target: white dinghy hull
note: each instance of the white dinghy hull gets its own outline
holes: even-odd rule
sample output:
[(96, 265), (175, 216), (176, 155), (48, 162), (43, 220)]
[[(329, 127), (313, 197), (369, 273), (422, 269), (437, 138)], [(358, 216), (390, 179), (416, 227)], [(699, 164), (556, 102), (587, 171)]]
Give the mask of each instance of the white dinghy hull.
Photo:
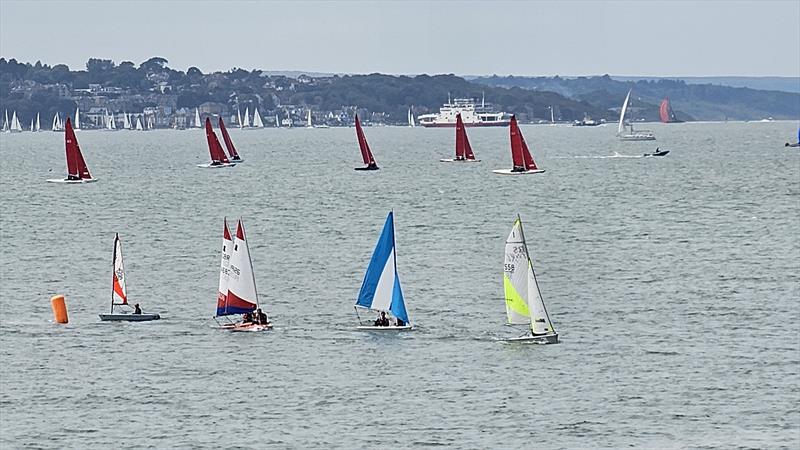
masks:
[(527, 334), (522, 336), (513, 338), (509, 338), (504, 341), (509, 342), (526, 343), (547, 344), (554, 344), (558, 343), (558, 334), (537, 335)]
[(219, 168), (232, 167), (236, 165), (236, 163), (228, 163), (218, 164), (206, 163), (204, 164), (198, 164), (197, 167), (202, 168), (217, 169)]
[(456, 159), (453, 158), (449, 159), (440, 159), (440, 162), (455, 162), (459, 163), (464, 162), (479, 162), (482, 160), (474, 159)]
[(514, 172), (512, 169), (497, 169), (492, 171), (493, 173), (503, 175), (527, 175), (540, 173), (544, 173), (545, 171), (544, 169), (540, 169)]
[(361, 331), (374, 331), (383, 332), (390, 331), (394, 332), (397, 331), (409, 331), (413, 330), (413, 325), (405, 325), (403, 326), (360, 326), (356, 327), (356, 330)]
[(48, 179), (45, 181), (49, 183), (70, 184), (82, 184), (95, 182), (99, 179), (95, 178), (94, 178), (89, 179), (72, 180), (66, 179)]
[(241, 324), (237, 323), (232, 326), (223, 326), (222, 328), (232, 332), (255, 332), (268, 331), (273, 328), (272, 324), (263, 325), (257, 324)]
[(153, 313), (149, 313), (147, 314), (99, 314), (101, 321), (124, 321), (135, 322), (146, 321), (159, 320), (161, 315)]

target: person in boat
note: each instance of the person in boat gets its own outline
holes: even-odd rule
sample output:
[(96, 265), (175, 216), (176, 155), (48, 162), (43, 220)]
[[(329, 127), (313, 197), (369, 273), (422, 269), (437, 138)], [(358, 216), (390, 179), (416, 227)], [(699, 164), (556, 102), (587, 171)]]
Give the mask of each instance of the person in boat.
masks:
[(223, 162), (214, 160), (208, 165), (211, 166), (218, 166), (223, 164), (221, 163)]
[(396, 318), (396, 326), (401, 327), (405, 326), (406, 324), (402, 319), (398, 318)]
[(390, 324), (389, 320), (386, 316), (386, 315), (385, 311), (381, 311), (380, 316), (375, 320), (374, 325), (375, 326), (382, 327), (386, 327), (390, 326)]
[(72, 181), (80, 180), (81, 179), (79, 176), (70, 174), (67, 176), (67, 180)]
[(525, 172), (526, 170), (527, 169), (523, 166), (514, 166), (511, 171), (512, 172)]
[(248, 324), (253, 323), (253, 315), (249, 312), (245, 313), (244, 313), (242, 317), (242, 324)]
[(142, 313), (142, 311), (139, 304), (138, 303), (134, 305), (134, 310), (133, 314), (141, 315)]
[(259, 308), (258, 308), (255, 315), (255, 323), (258, 324), (262, 325), (266, 325), (269, 323), (267, 315)]

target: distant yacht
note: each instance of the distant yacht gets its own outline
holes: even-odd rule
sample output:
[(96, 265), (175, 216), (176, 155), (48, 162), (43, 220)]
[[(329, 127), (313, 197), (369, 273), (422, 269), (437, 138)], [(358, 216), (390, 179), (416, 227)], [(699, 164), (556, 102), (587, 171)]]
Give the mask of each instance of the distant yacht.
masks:
[(408, 126), (412, 128), (413, 128), (416, 126), (412, 110), (413, 110), (413, 105), (409, 108), (408, 113)]
[(79, 106), (76, 110), (75, 116), (74, 127), (73, 126), (74, 131), (79, 131), (81, 130), (80, 125), (80, 119)]
[(311, 110), (309, 109), (307, 109), (307, 119), (306, 128), (313, 128)]
[(671, 107), (670, 103), (669, 98), (665, 97), (660, 104), (659, 113), (660, 118), (661, 122), (666, 123), (682, 123), (683, 121), (677, 119), (675, 114)]
[(625, 122), (624, 124), (625, 117), (629, 103), (632, 90), (629, 91), (622, 106), (618, 127), (618, 131), (617, 135), (621, 141), (649, 141), (657, 139), (652, 131), (642, 130), (635, 131), (632, 124), (630, 124), (630, 133), (625, 133)]
[(250, 125), (249, 112), (249, 107), (250, 106), (246, 107), (245, 114), (243, 120), (242, 127), (244, 128), (248, 128), (252, 125)]
[(481, 101), (480, 106), (476, 105), (474, 99), (457, 98), (453, 100), (448, 99), (448, 102), (441, 107), (439, 113), (435, 114), (424, 114), (417, 117), (418, 123), (424, 127), (455, 127), (457, 121), (456, 116), (460, 114), (466, 127), (509, 126), (511, 114), (503, 112), (495, 112), (493, 106), (485, 103), (485, 99)]
[(202, 125), (199, 112), (199, 110), (196, 106), (194, 121), (193, 126), (195, 128), (202, 128)]
[(253, 128), (264, 128), (264, 125), (261, 117), (258, 111), (257, 106), (254, 111), (253, 122)]

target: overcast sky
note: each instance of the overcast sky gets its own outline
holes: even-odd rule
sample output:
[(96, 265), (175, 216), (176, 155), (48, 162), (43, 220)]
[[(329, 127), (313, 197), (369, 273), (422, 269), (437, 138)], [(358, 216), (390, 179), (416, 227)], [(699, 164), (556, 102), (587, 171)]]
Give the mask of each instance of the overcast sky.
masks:
[(458, 74), (573, 75), (602, 74), (656, 76), (740, 75), (745, 76), (800, 76), (800, 0), (760, 1), (456, 1), (334, 2), (125, 0), (81, 1), (0, 0), (0, 56), (25, 62), (64, 63), (75, 69), (84, 68), (87, 58), (94, 57), (141, 62), (155, 55), (169, 59), (169, 66), (183, 70), (195, 65), (205, 72), (233, 68), (350, 73), (454, 73)]

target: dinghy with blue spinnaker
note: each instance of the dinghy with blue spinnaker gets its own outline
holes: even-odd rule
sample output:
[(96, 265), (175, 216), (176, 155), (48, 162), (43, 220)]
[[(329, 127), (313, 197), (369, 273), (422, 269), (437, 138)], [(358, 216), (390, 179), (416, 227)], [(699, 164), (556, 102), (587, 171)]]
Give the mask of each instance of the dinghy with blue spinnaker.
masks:
[[(160, 315), (156, 313), (143, 313), (137, 303), (132, 311), (128, 300), (125, 274), (122, 255), (121, 242), (118, 234), (115, 234), (113, 257), (111, 306), (110, 314), (99, 314), (101, 321), (148, 321), (160, 319)], [(121, 307), (125, 305), (129, 309), (122, 313), (114, 311), (115, 306)]]
[[(373, 331), (407, 331), (413, 328), (409, 320), (400, 283), (396, 265), (395, 238), (393, 212), (389, 212), (387, 218), (366, 272), (355, 306), (356, 311), (359, 322), (358, 330)], [(364, 325), (358, 313), (360, 307), (378, 313), (389, 313), (394, 317), (388, 318), (388, 325), (379, 325), (380, 316), (374, 325)]]
[(503, 279), (508, 325), (527, 325), (530, 329), (520, 337), (505, 339), (510, 342), (525, 342), (549, 344), (558, 342), (558, 335), (554, 329), (544, 304), (532, 264), (525, 238), (520, 217), (518, 216), (506, 241)]

